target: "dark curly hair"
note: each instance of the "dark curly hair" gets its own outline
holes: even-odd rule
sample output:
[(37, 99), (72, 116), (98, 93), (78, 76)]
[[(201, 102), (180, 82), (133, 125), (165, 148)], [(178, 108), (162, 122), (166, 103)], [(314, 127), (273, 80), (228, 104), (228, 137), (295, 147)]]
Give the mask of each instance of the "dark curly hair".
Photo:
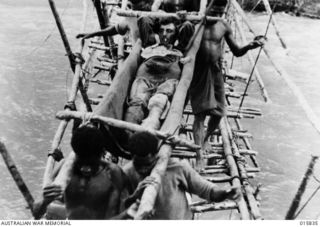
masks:
[(155, 154), (158, 152), (158, 142), (159, 142), (156, 136), (153, 135), (148, 132), (137, 132), (131, 136), (129, 140), (129, 148), (132, 154), (132, 155), (136, 155), (141, 157), (145, 157), (146, 156), (150, 153)]
[(97, 157), (101, 156), (104, 152), (104, 138), (100, 130), (93, 126), (82, 126), (82, 127), (75, 129), (72, 136), (71, 141), (71, 145), (75, 153), (81, 158), (93, 157)]
[(159, 24), (162, 25), (166, 25), (172, 23), (177, 27), (181, 24), (180, 18), (179, 20), (177, 17), (171, 16), (169, 17), (162, 18), (159, 20)]
[(227, 5), (228, 4), (228, 0), (214, 0), (213, 6), (223, 7)]

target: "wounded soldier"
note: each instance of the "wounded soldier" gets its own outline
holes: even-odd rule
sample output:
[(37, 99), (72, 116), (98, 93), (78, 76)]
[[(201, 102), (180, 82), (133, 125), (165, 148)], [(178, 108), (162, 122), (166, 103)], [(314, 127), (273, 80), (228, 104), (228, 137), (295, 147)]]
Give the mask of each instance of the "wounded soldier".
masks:
[[(125, 120), (134, 123), (141, 124), (143, 119), (148, 115), (153, 119), (150, 123), (156, 121), (151, 127), (148, 123), (148, 127), (158, 128), (160, 123), (159, 119), (162, 114), (165, 113), (169, 106), (169, 101), (173, 95), (180, 78), (181, 70), (181, 63), (184, 64), (187, 60), (180, 51), (185, 48), (181, 46), (182, 40), (186, 37), (190, 38), (194, 32), (194, 28), (191, 23), (179, 28), (180, 21), (173, 17), (161, 19), (159, 22), (160, 26), (157, 30), (154, 22), (151, 18), (144, 18), (145, 21), (149, 19), (154, 28), (152, 31), (159, 34), (160, 43), (153, 42), (155, 44), (144, 49), (141, 54), (143, 61), (139, 67), (134, 81), (131, 90), (128, 104), (128, 108), (125, 114)], [(149, 36), (155, 37), (158, 35), (149, 32)], [(142, 41), (151, 40), (147, 37), (142, 37)], [(139, 30), (144, 29), (139, 26)], [(142, 124), (146, 124), (145, 120)]]

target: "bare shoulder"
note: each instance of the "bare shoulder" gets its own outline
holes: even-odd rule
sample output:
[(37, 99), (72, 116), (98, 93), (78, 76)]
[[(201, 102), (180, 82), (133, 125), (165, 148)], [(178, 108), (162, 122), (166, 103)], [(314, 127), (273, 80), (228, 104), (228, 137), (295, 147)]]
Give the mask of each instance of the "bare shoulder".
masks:
[(116, 176), (118, 177), (122, 175), (123, 173), (123, 171), (118, 165), (111, 162), (106, 161), (105, 163), (104, 161), (104, 164), (106, 168), (107, 172), (108, 170), (112, 176)]
[(132, 173), (133, 167), (134, 169), (132, 161), (131, 161), (127, 163), (122, 167), (123, 172), (126, 174), (130, 173), (131, 171)]

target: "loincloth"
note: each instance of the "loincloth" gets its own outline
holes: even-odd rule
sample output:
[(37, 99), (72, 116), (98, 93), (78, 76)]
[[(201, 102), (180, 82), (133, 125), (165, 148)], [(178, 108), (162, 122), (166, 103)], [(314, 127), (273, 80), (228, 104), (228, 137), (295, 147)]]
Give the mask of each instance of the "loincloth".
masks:
[(223, 74), (219, 62), (212, 63), (201, 60), (203, 58), (197, 57), (196, 63), (195, 65), (194, 76), (189, 90), (190, 94), (191, 104), (194, 114), (204, 113), (212, 115), (224, 116), (226, 111), (225, 108), (225, 94)]

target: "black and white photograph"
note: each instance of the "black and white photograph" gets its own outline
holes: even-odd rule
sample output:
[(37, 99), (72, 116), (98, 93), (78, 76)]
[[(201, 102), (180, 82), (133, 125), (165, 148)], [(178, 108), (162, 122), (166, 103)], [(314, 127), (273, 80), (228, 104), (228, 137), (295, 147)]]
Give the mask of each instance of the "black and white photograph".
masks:
[(289, 223), (298, 226), (318, 226), (320, 213), (320, 0), (0, 0), (0, 222), (0, 226), (49, 225), (71, 226), (80, 224), (77, 220), (95, 221), (116, 220), (132, 220), (125, 225), (135, 224), (134, 220), (189, 220), (192, 226), (205, 220), (207, 225), (245, 225), (245, 220), (254, 220), (250, 224), (257, 226), (273, 221), (284, 226)]

